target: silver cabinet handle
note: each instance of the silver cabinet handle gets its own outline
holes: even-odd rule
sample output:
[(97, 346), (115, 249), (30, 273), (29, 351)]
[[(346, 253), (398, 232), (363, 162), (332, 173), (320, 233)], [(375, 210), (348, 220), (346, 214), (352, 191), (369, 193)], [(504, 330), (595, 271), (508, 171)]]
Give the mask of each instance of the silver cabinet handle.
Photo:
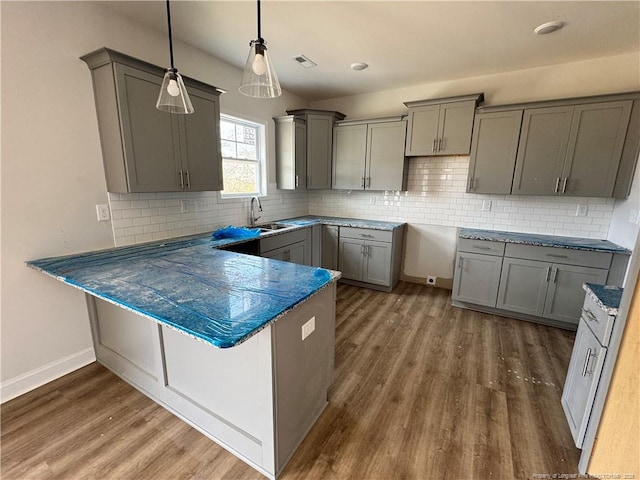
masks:
[(297, 175), (295, 175), (295, 186), (296, 188), (299, 187), (299, 176)]
[(374, 235), (368, 234), (361, 234), (362, 237), (367, 238), (374, 238)]
[(364, 188), (365, 188), (365, 177), (361, 177), (361, 187)]
[(563, 182), (561, 192), (563, 195), (566, 191), (566, 189), (568, 181), (568, 177), (565, 177), (563, 180)]
[(582, 309), (583, 316), (587, 319), (585, 320), (591, 321), (598, 322), (598, 319), (590, 310), (583, 308)]
[(460, 257), (459, 260), (458, 265), (458, 269), (460, 269), (461, 271), (463, 264), (463, 257)]
[(560, 179), (560, 177), (557, 177), (556, 180), (554, 191), (555, 193), (559, 193)]
[(179, 172), (180, 180), (180, 185), (183, 190), (184, 188), (183, 171), (181, 168)]
[(551, 271), (550, 267), (546, 267), (545, 282), (549, 282), (550, 272)]
[(582, 377), (586, 376), (587, 373), (591, 373), (592, 372), (588, 372), (588, 367), (589, 361), (592, 355), (592, 351), (591, 348), (588, 348), (587, 350), (587, 354), (585, 360), (582, 372)]
[(555, 254), (547, 253), (546, 256), (556, 258), (562, 258), (564, 259), (569, 257), (566, 255), (559, 254)]
[(473, 245), (472, 248), (478, 249), (481, 250), (491, 250), (491, 248), (486, 246)]
[(556, 279), (558, 270), (557, 268), (553, 268), (552, 271), (552, 277), (551, 282), (555, 284), (556, 283)]
[(437, 138), (435, 138), (433, 139), (432, 152), (436, 153), (434, 152), (438, 151), (436, 149)]
[(439, 152), (443, 150), (444, 150), (444, 138), (439, 138), (438, 143), (438, 150)]
[(371, 177), (367, 177), (367, 188), (370, 188), (371, 184)]
[(190, 174), (188, 168), (186, 171), (186, 180), (187, 188), (191, 189), (190, 188)]

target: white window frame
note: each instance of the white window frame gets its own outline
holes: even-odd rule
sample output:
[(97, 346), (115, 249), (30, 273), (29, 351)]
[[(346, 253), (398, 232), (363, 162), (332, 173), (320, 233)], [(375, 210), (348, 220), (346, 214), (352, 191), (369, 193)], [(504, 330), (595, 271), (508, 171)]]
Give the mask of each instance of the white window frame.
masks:
[[(266, 182), (267, 175), (266, 158), (266, 125), (263, 123), (254, 119), (245, 118), (235, 115), (220, 113), (220, 121), (226, 121), (238, 124), (243, 124), (257, 129), (257, 133), (256, 144), (258, 161), (234, 158), (233, 161), (242, 161), (254, 163), (258, 163), (259, 167), (259, 176), (258, 183), (259, 191), (251, 193), (226, 193), (220, 190), (220, 197), (223, 199), (235, 199), (250, 198), (254, 196), (262, 197), (267, 195)], [(225, 158), (223, 155), (222, 161), (224, 165)], [(223, 183), (224, 181), (224, 172), (223, 174)]]

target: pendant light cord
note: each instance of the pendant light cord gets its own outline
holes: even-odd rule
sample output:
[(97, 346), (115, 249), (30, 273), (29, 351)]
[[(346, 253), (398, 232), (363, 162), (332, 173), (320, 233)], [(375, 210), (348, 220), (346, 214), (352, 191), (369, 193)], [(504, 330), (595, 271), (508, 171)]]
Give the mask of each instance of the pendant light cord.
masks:
[(168, 33), (169, 38), (169, 42), (170, 60), (171, 68), (174, 69), (173, 47), (172, 42), (172, 34), (171, 21), (170, 4), (170, 0), (167, 0), (166, 4), (167, 8)]
[(261, 7), (260, 0), (257, 0), (257, 18), (258, 36), (258, 40), (262, 42), (261, 29)]

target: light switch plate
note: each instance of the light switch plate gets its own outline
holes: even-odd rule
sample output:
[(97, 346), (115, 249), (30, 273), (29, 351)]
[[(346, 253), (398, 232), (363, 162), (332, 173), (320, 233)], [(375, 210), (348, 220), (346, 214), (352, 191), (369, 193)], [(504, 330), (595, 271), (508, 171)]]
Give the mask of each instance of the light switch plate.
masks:
[(578, 204), (577, 208), (576, 209), (576, 216), (584, 217), (587, 216), (588, 209), (588, 205), (586, 204)]
[(491, 211), (492, 203), (492, 201), (490, 200), (483, 200), (482, 209), (482, 211)]

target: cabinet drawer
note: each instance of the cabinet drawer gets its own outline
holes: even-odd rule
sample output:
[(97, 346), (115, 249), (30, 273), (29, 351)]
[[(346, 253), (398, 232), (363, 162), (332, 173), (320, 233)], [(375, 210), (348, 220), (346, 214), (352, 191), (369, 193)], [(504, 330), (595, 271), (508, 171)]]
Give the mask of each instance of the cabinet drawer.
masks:
[(384, 242), (391, 242), (393, 237), (393, 231), (369, 229), (348, 227), (340, 227), (339, 233), (340, 237), (367, 240), (372, 240)]
[(490, 255), (503, 256), (505, 249), (505, 243), (483, 240), (476, 240), (460, 238), (458, 241), (458, 250), (464, 252), (477, 253)]
[(517, 258), (535, 260), (563, 264), (575, 265), (608, 269), (611, 263), (612, 257), (611, 253), (561, 248), (536, 246), (517, 244), (507, 244), (505, 250), (505, 257)]
[(277, 234), (260, 239), (260, 253), (262, 253), (306, 240), (308, 232), (308, 228), (302, 228), (302, 229), (280, 234)]
[(608, 344), (611, 334), (615, 317), (607, 314), (589, 295), (586, 295), (582, 311), (581, 317), (590, 328), (603, 346), (608, 346)]

